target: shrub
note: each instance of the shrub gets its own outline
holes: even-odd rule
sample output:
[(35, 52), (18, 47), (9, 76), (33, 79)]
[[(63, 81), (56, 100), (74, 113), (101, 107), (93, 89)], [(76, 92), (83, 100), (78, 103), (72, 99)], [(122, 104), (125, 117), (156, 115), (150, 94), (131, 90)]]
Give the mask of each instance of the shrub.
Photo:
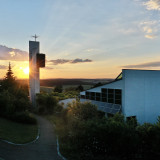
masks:
[(73, 101), (73, 102), (68, 104), (68, 116), (81, 120), (86, 120), (84, 121), (94, 118), (96, 118), (101, 115), (98, 113), (100, 113), (97, 109), (97, 107), (89, 102), (82, 103), (77, 101)]
[(57, 106), (57, 102), (58, 104), (57, 97), (56, 99), (53, 95), (52, 97), (52, 94), (42, 93), (38, 94), (37, 95), (37, 104), (39, 109), (38, 110), (39, 113), (42, 114), (51, 114), (55, 112), (56, 112)]
[(99, 159), (103, 160), (108, 159), (159, 159), (160, 157), (160, 147), (159, 149), (160, 141), (160, 122), (159, 117), (157, 124), (152, 124), (146, 123), (142, 125), (138, 124), (136, 120), (134, 119), (130, 121), (125, 121), (124, 116), (120, 114), (116, 114), (112, 117), (105, 118), (101, 112), (100, 117), (95, 105), (88, 103), (73, 102), (69, 104), (68, 108), (63, 110), (61, 116), (61, 122), (63, 119), (63, 126), (61, 123), (60, 128), (57, 124), (57, 132), (59, 135), (60, 145), (62, 153), (69, 159), (78, 159), (76, 160), (87, 159), (97, 160)]

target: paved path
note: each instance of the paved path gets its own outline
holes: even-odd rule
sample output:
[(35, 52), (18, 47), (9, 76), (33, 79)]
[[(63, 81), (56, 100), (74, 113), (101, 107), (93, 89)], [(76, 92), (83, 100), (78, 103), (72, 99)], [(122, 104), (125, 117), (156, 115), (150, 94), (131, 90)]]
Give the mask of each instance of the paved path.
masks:
[(59, 101), (59, 104), (63, 104), (63, 107), (66, 108), (67, 108), (67, 104), (73, 102), (71, 101), (75, 101), (77, 99), (75, 98), (71, 98), (67, 99)]
[(45, 120), (45, 119), (38, 116), (36, 116), (39, 124), (40, 130), (40, 136), (38, 140), (37, 141), (27, 145), (14, 145), (10, 144), (0, 141), (0, 157), (4, 159), (5, 160), (63, 160), (58, 156), (57, 152), (56, 137), (52, 126), (49, 121)]

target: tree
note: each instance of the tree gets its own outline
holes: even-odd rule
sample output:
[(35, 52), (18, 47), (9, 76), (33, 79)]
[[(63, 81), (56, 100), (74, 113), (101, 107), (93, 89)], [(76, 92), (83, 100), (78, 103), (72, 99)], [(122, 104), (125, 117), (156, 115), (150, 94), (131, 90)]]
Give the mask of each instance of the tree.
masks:
[(9, 61), (9, 65), (8, 70), (5, 77), (2, 82), (2, 91), (4, 89), (8, 89), (14, 87), (16, 84), (15, 78), (13, 73), (12, 70), (10, 62)]
[(93, 88), (98, 87), (104, 85), (100, 82), (96, 83), (93, 87)]
[(79, 85), (76, 89), (76, 90), (81, 91), (85, 90), (84, 89), (82, 85)]
[(54, 92), (62, 93), (63, 90), (62, 85), (58, 85), (54, 88)]
[(15, 80), (15, 76), (14, 78), (13, 73), (12, 71), (10, 62), (9, 63), (8, 73), (7, 71), (6, 75), (5, 79), (11, 80)]

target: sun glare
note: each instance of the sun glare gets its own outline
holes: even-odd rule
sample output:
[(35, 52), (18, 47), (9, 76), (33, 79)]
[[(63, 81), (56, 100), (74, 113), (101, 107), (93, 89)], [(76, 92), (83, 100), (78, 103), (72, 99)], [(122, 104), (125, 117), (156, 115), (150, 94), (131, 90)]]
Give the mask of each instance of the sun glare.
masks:
[(23, 70), (24, 74), (29, 74), (29, 67), (25, 68)]

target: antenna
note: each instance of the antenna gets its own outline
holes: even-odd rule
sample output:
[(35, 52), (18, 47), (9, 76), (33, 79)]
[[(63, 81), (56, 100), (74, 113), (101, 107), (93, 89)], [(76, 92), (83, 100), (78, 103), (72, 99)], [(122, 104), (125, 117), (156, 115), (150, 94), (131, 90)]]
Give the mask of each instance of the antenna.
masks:
[(31, 37), (35, 38), (35, 43), (36, 41), (36, 40), (39, 36), (38, 37), (35, 33), (35, 35)]

